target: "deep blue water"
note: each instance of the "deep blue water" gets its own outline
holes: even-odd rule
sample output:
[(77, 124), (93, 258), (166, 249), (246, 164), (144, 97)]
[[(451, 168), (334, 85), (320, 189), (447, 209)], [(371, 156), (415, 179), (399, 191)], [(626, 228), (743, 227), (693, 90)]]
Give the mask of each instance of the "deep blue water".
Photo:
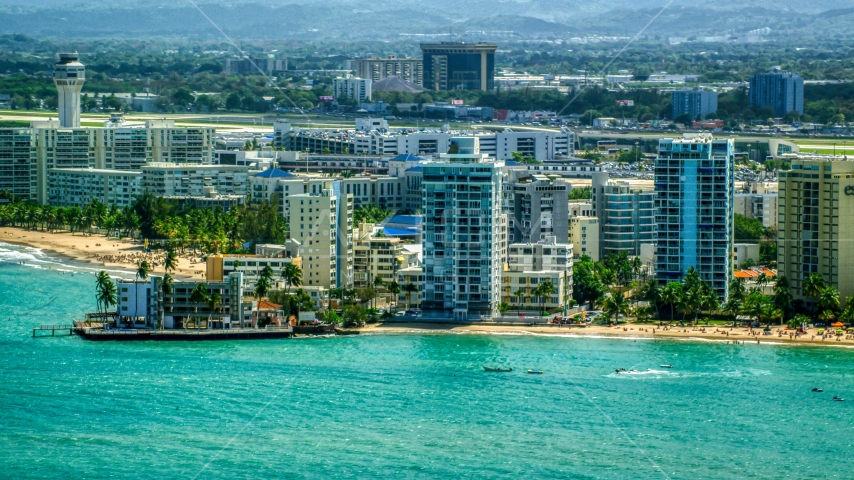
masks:
[[(477, 334), (396, 335), (233, 342), (169, 343), (95, 343), (76, 338), (31, 339), (32, 326), (45, 323), (68, 323), (94, 307), (94, 275), (74, 266), (64, 273), (37, 251), (0, 244), (0, 470), (0, 478), (567, 478), (587, 479), (646, 478), (854, 478), (854, 349), (689, 342)], [(662, 370), (645, 375), (614, 375), (615, 367)], [(513, 373), (483, 373), (481, 365), (513, 366)], [(544, 369), (543, 376), (520, 373), (526, 368)], [(659, 369), (661, 363), (674, 364), (674, 370)], [(847, 398), (846, 402), (830, 401), (835, 394)], [(23, 259), (40, 267), (15, 263)]]

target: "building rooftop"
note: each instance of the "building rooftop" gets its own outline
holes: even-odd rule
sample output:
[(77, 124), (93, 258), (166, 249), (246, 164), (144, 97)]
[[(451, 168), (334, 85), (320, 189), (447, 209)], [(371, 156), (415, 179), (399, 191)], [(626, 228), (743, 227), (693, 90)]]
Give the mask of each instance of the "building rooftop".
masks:
[(391, 224), (410, 225), (414, 226), (421, 225), (423, 221), (423, 217), (420, 215), (395, 215), (389, 219), (384, 223)]
[(271, 168), (264, 171), (253, 175), (254, 177), (265, 178), (284, 178), (295, 177), (296, 175), (290, 173), (276, 168)]

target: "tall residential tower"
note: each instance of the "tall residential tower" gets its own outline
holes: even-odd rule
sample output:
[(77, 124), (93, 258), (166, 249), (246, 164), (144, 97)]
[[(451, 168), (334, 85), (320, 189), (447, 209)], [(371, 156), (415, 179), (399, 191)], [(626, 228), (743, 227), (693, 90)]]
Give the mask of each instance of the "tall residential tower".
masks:
[(715, 139), (709, 134), (686, 134), (682, 139), (661, 139), (659, 143), (659, 155), (655, 162), (656, 214), (657, 233), (656, 272), (659, 284), (681, 280), (689, 268), (694, 267), (704, 281), (709, 282), (722, 299), (726, 299), (733, 268), (732, 258), (734, 219), (733, 203), (734, 187), (734, 141), (730, 139)]
[(59, 61), (55, 64), (54, 81), (58, 91), (58, 109), (60, 125), (63, 128), (80, 128), (80, 95), (85, 78), (85, 66), (78, 61), (78, 53), (59, 53)]
[(478, 137), (452, 138), (450, 153), (442, 154), (438, 162), (423, 164), (423, 198), (422, 202), (424, 237), (423, 247), (425, 279), (422, 294), (422, 307), (427, 314), (434, 316), (452, 315), (454, 320), (465, 321), (491, 317), (498, 314), (498, 306), (501, 301), (501, 278), (502, 262), (506, 252), (506, 218), (502, 213), (502, 161), (493, 161), (479, 150)]

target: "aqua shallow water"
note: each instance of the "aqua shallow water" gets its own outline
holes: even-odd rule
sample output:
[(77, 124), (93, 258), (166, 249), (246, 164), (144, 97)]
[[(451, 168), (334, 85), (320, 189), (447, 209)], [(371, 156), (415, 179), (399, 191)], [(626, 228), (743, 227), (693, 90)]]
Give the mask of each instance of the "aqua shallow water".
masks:
[[(58, 265), (22, 266), (17, 261), (46, 260), (38, 251), (0, 245), (0, 478), (604, 478), (853, 478), (854, 467), (854, 351), (843, 349), (645, 341), (510, 335), (400, 335), (234, 342), (174, 343), (91, 343), (77, 338), (31, 339), (31, 327), (43, 323), (67, 323), (92, 307), (94, 277), (75, 267), (76, 276), (56, 271)], [(662, 363), (674, 364), (674, 370), (631, 376), (611, 374), (616, 367), (659, 370)], [(481, 365), (511, 366), (520, 372), (486, 374)], [(521, 374), (525, 368), (543, 369), (544, 375)], [(847, 402), (831, 402), (833, 394), (847, 398)], [(825, 393), (810, 393), (818, 385)]]

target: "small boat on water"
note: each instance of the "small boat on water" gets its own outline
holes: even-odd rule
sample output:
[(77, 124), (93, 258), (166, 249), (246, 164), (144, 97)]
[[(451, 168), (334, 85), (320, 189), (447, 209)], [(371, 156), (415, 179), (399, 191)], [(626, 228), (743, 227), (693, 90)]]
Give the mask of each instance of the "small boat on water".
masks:
[(823, 389), (818, 388), (814, 388), (813, 387), (812, 392), (816, 392), (819, 393), (823, 392)]
[(526, 373), (531, 374), (542, 374), (545, 373), (541, 370), (530, 370), (530, 369), (526, 371), (528, 372)]
[(639, 373), (638, 370), (634, 369), (627, 370), (623, 368), (619, 368), (614, 371), (618, 374), (622, 374)]
[(674, 367), (670, 364), (661, 364), (660, 367), (665, 368), (672, 368)]
[(844, 401), (844, 398), (834, 396), (833, 399), (833, 401)]
[(508, 368), (495, 367), (491, 367), (483, 366), (484, 371), (487, 372), (511, 372), (513, 371), (512, 367)]

